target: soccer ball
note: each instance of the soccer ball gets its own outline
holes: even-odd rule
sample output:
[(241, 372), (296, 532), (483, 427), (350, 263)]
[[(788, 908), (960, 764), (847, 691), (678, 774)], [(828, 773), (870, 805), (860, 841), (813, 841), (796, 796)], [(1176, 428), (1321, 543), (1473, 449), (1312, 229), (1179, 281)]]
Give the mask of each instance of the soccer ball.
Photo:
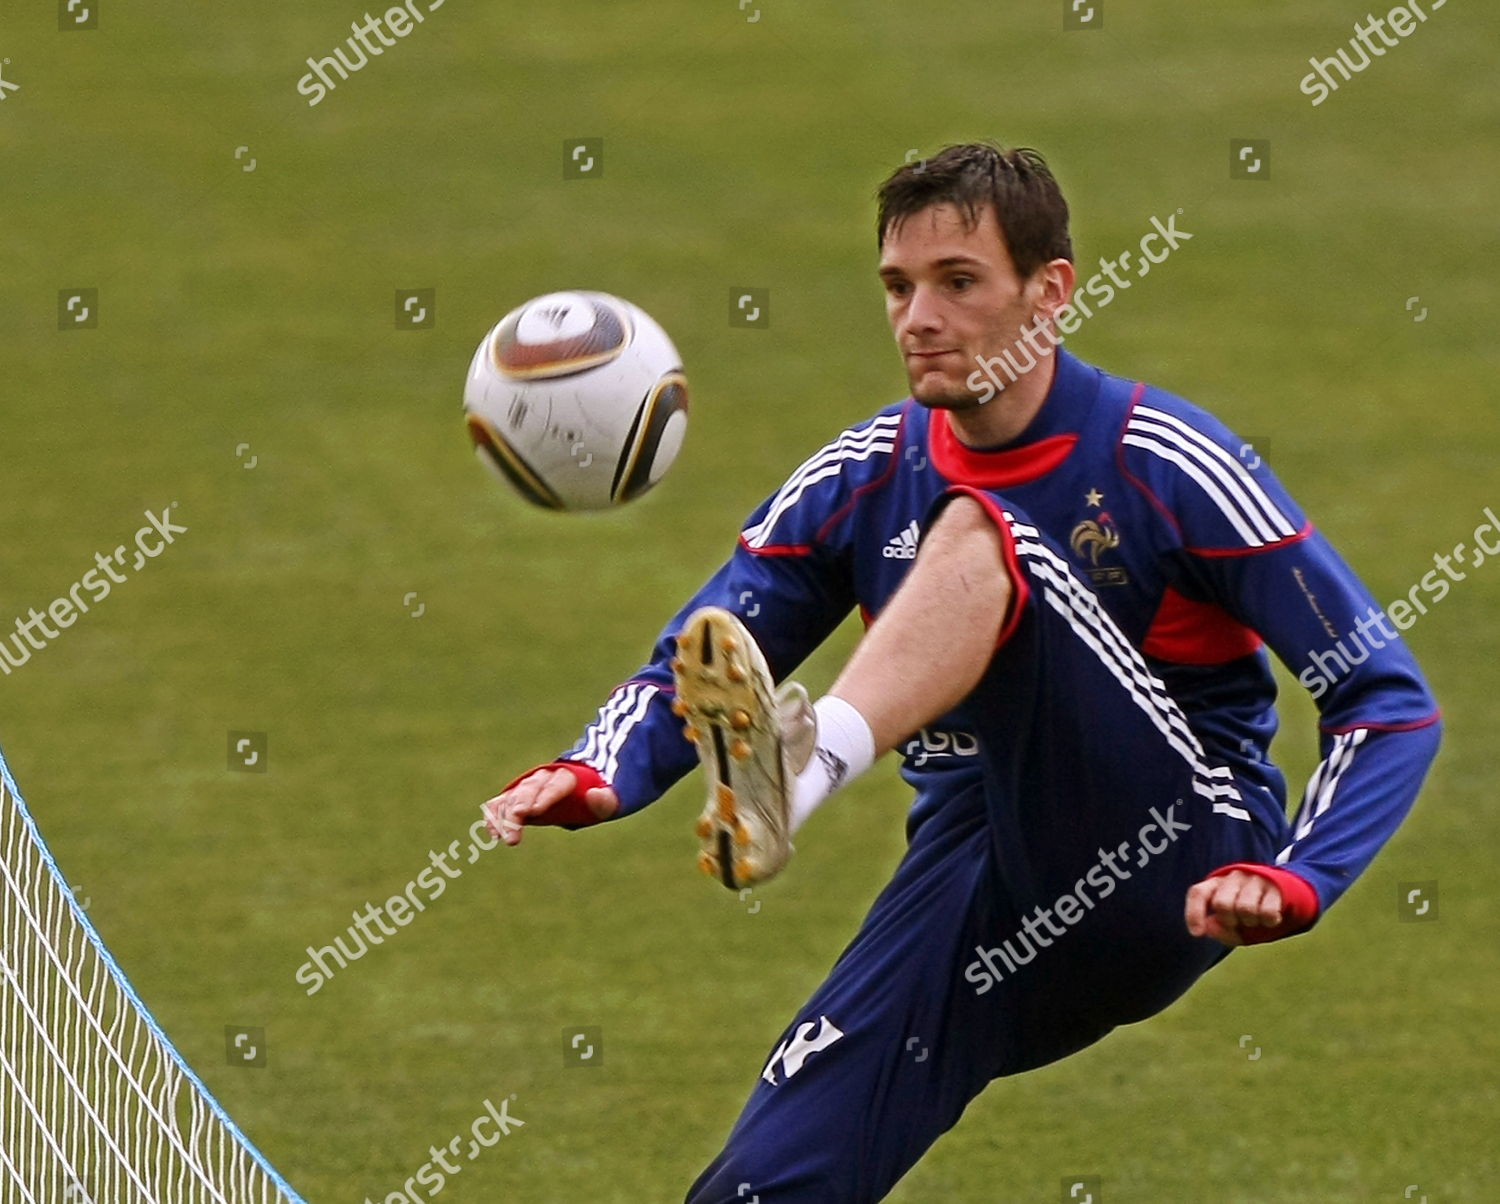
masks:
[(660, 480), (679, 453), (686, 427), (688, 395), (680, 357), (664, 330), (635, 304), (602, 292), (570, 291), (537, 296), (506, 315), (482, 340), (471, 362), (464, 393), (465, 421), (480, 460), (530, 502), (554, 510), (600, 510), (639, 498)]

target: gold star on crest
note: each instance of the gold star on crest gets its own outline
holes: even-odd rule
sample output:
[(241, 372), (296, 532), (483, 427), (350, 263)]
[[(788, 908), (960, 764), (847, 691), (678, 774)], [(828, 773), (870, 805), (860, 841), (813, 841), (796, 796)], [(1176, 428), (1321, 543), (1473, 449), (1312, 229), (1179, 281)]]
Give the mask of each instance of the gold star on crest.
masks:
[(1103, 494), (1094, 487), (1086, 495), (1086, 502), (1090, 507), (1097, 508), (1101, 506)]

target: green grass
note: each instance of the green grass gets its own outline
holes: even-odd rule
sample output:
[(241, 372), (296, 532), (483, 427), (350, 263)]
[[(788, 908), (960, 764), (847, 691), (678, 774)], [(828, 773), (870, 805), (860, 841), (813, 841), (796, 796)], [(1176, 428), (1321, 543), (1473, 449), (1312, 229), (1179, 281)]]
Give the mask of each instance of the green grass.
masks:
[[(1193, 241), (1078, 333), (1074, 349), (1109, 368), (1174, 388), (1262, 440), (1293, 491), (1384, 599), (1403, 593), (1500, 498), (1496, 409), (1495, 15), (1453, 4), (1316, 109), (1296, 90), (1309, 56), (1333, 54), (1364, 10), (1345, 4), (1111, 5), (1103, 32), (1064, 35), (1057, 5), (814, 6), (764, 0), (753, 24), (731, 4), (574, 2), (562, 10), (451, 3), (311, 109), (294, 89), (308, 56), (325, 56), (363, 9), (278, 2), (226, 10), (163, 0), (105, 6), (99, 31), (59, 34), (50, 5), (8, 13), (0, 44), (14, 92), (0, 106), (0, 623), (47, 603), (169, 501), (188, 535), (0, 686), (0, 740), (61, 863), (143, 997), (231, 1113), (311, 1202), (383, 1198), (494, 1098), (527, 1124), (462, 1172), (445, 1200), (675, 1200), (721, 1142), (775, 1035), (825, 972), (900, 855), (904, 794), (887, 766), (821, 815), (756, 915), (692, 872), (694, 786), (623, 824), (575, 835), (546, 830), (478, 862), (407, 929), (308, 998), (293, 977), (309, 944), (328, 944), (356, 909), (400, 891), (513, 774), (565, 746), (611, 684), (637, 666), (661, 622), (727, 552), (741, 517), (829, 433), (904, 392), (874, 282), (872, 190), (907, 151), (981, 135), (1042, 147), (1069, 193), (1081, 268), (1134, 245), (1152, 217), (1180, 209)], [(1098, 1173), (1115, 1201), (1394, 1202), (1414, 1182), (1435, 1202), (1494, 1198), (1498, 1080), (1494, 750), (1497, 575), (1479, 569), (1408, 634), (1447, 711), (1448, 743), (1418, 810), (1350, 896), (1308, 938), (1234, 957), (1170, 1011), (1055, 1067), (994, 1086), (893, 1195), (897, 1201), (1053, 1201), (1065, 1174)], [(695, 405), (687, 446), (667, 483), (627, 512), (563, 520), (521, 508), (472, 463), (457, 411), (468, 354), (498, 314), (529, 295), (566, 285), (616, 290), (657, 315), (685, 354)], [(1299, 780), (1315, 761), (1311, 705), (1292, 688), (1279, 752)], [(772, 288), (771, 330), (731, 330), (726, 297), (737, 284)], [(560, 147), (573, 135), (606, 138), (604, 179), (564, 182)], [(1438, 878), (1441, 922), (1396, 924), (1396, 883)], [(392, 297), (399, 287), (437, 288), (436, 329), (396, 333)], [(1231, 137), (1273, 140), (1270, 182), (1228, 179)], [(604, 1027), (604, 1066), (566, 1070), (560, 1034), (572, 1024)], [(269, 773), (226, 771), (229, 729), (269, 732)], [(98, 287), (99, 329), (58, 332), (57, 290)], [(266, 1070), (225, 1065), (225, 1025), (267, 1029)], [(853, 636), (846, 627), (805, 674), (825, 685)]]

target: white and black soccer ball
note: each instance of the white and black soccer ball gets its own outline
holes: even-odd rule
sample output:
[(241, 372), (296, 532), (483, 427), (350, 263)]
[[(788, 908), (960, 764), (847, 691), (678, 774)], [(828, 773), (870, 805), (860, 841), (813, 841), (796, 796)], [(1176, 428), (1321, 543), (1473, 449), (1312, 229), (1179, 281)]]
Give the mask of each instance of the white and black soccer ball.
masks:
[(677, 456), (687, 426), (688, 392), (679, 354), (661, 327), (638, 306), (604, 292), (570, 291), (537, 296), (506, 315), (482, 340), (471, 362), (464, 393), (465, 420), (479, 459), (530, 502), (555, 510), (598, 510), (621, 505), (641, 496), (660, 480)]

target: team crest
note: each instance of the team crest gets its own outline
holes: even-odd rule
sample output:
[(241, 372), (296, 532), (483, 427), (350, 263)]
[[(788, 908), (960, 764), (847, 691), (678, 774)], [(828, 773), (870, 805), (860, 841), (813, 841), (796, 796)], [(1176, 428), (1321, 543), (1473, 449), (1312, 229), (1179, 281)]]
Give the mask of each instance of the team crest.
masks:
[(1101, 511), (1095, 518), (1086, 519), (1078, 523), (1071, 532), (1070, 545), (1076, 557), (1088, 560), (1090, 566), (1086, 571), (1094, 585), (1129, 584), (1128, 574), (1122, 566), (1099, 566), (1101, 556), (1120, 545), (1120, 534), (1108, 512)]

